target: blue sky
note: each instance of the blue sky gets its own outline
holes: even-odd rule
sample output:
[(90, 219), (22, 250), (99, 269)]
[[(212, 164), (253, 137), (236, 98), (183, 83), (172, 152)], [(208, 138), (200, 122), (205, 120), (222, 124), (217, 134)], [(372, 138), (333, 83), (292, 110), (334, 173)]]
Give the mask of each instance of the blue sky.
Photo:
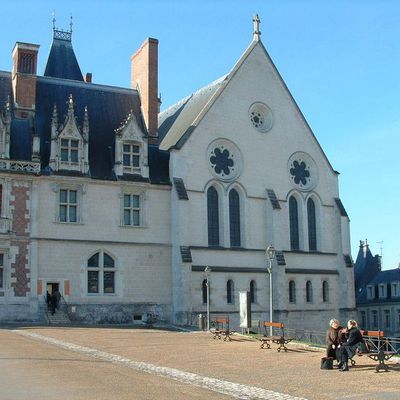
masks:
[(368, 238), (373, 254), (381, 252), (379, 242), (383, 240), (383, 265), (385, 269), (397, 267), (400, 259), (397, 231), (400, 224), (399, 202), (400, 194), (399, 174), (400, 126), (399, 78), (400, 56), (400, 2), (393, 0), (332, 0), (328, 2), (319, 0), (175, 0), (63, 1), (2, 1), (2, 23), (0, 27), (0, 70), (11, 70), (11, 51), (16, 40), (40, 44), (39, 73), (43, 72), (52, 37), (52, 12), (55, 8), (58, 28), (68, 28), (70, 13), (74, 17), (73, 44), (83, 73), (93, 72), (93, 82), (121, 86), (130, 86), (130, 56), (147, 36), (159, 38), (159, 84), (164, 108), (228, 72), (251, 41), (252, 17), (256, 11), (260, 15), (263, 42), (335, 169), (340, 172), (340, 196), (350, 216), (353, 258), (357, 255), (359, 240)]

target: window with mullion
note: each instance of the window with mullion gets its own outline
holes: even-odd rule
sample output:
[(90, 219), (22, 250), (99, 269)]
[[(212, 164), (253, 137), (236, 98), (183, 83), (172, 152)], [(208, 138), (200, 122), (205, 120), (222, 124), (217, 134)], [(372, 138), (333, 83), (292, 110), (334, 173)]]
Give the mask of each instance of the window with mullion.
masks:
[(72, 162), (77, 163), (78, 161), (79, 144), (79, 140), (71, 139), (61, 139), (61, 147), (60, 145), (61, 153), (61, 161), (68, 162)]
[(115, 294), (115, 266), (113, 258), (104, 252), (100, 252), (95, 254), (89, 259), (87, 263), (88, 272), (88, 294)]
[(140, 226), (141, 221), (140, 220), (140, 215), (141, 211), (140, 204), (140, 195), (128, 194), (124, 194), (123, 205), (123, 224), (126, 226)]
[(139, 145), (129, 144), (124, 144), (123, 147), (123, 163), (124, 169), (126, 169), (131, 172), (136, 172), (134, 171), (140, 168), (140, 147)]
[(60, 189), (59, 196), (59, 221), (62, 222), (73, 222), (73, 223), (78, 221), (78, 205), (77, 190), (65, 189)]

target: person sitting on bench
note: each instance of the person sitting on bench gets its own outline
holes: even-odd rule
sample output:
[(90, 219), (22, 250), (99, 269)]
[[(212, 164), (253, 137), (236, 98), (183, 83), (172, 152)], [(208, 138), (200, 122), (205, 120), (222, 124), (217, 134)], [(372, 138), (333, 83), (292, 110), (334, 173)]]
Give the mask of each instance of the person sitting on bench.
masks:
[(341, 330), (343, 329), (340, 325), (338, 320), (336, 319), (331, 319), (329, 324), (330, 326), (326, 334), (327, 353), (326, 357), (336, 359), (337, 357), (336, 351), (338, 347), (338, 346), (341, 342)]
[(340, 362), (338, 366), (340, 372), (349, 371), (348, 364), (348, 359), (353, 357), (355, 355), (358, 344), (365, 342), (355, 320), (349, 320), (347, 324), (347, 330), (345, 330), (347, 334), (347, 341), (338, 346), (338, 358)]

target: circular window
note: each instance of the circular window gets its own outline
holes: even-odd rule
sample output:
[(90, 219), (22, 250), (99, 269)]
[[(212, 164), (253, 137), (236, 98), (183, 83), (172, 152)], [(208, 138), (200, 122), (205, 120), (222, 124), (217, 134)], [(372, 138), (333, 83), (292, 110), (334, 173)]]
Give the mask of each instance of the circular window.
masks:
[(249, 110), (249, 118), (251, 123), (255, 129), (261, 132), (265, 132), (269, 131), (272, 127), (273, 123), (273, 117), (271, 109), (265, 104), (260, 102), (257, 102), (252, 104)]
[(301, 152), (296, 152), (289, 158), (288, 165), (288, 175), (292, 185), (301, 190), (306, 191), (313, 189), (316, 185), (318, 181), (318, 174), (317, 167), (315, 162), (307, 153)]
[(240, 152), (236, 145), (228, 140), (224, 139), (217, 139), (210, 144), (207, 151), (207, 155), (209, 164), (209, 168), (212, 174), (221, 180), (230, 181), (236, 178), (240, 175), (242, 167), (242, 160)]

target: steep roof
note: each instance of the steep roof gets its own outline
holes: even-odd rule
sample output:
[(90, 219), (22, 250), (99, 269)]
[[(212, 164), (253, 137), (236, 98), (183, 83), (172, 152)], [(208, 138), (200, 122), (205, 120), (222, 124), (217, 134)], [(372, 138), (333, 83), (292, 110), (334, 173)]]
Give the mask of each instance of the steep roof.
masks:
[(373, 256), (371, 252), (367, 243), (360, 241), (360, 245), (359, 250), (356, 261), (354, 265), (354, 273), (355, 283), (356, 289), (366, 285), (368, 283), (374, 278), (374, 276), (380, 272), (381, 268), (379, 256)]
[[(213, 83), (200, 90), (199, 93), (204, 89), (210, 88), (206, 101), (202, 103), (202, 107), (193, 107), (193, 112), (185, 114), (186, 104), (181, 111), (179, 105), (182, 106), (186, 99), (190, 100), (191, 96), (179, 102), (165, 111), (164, 113), (171, 109), (176, 111), (180, 110), (178, 114), (174, 117), (174, 121), (168, 128), (167, 132), (162, 131), (163, 137), (160, 143), (160, 149), (167, 150), (174, 147), (180, 149), (198, 125), (231, 80), (248, 57), (257, 46), (260, 46), (265, 54), (277, 77), (286, 91), (299, 115), (308, 129), (311, 135), (317, 144), (330, 169), (336, 174), (339, 174), (332, 166), (316, 137), (280, 74), (269, 55), (260, 38), (259, 32), (253, 36), (253, 40), (234, 66), (229, 73)], [(159, 125), (167, 118), (162, 116)], [(190, 101), (186, 101), (187, 106)]]
[(73, 49), (71, 38), (72, 33), (58, 30), (53, 30), (53, 40), (52, 44), (45, 69), (44, 76), (50, 77), (83, 81), (83, 76)]
[(180, 101), (162, 112), (159, 116), (159, 125), (158, 134), (160, 142), (160, 148), (167, 150), (175, 146), (179, 148), (183, 143), (185, 139), (183, 139), (194, 127), (194, 123), (204, 109), (211, 100), (215, 94), (222, 85), (227, 76), (226, 75), (200, 89), (196, 92)]
[(67, 99), (71, 94), (74, 102), (74, 110), (78, 126), (82, 126), (85, 105), (88, 107), (89, 123), (89, 160), (91, 177), (105, 179), (112, 179), (112, 169), (114, 161), (114, 152), (115, 146), (114, 131), (132, 110), (138, 121), (139, 126), (143, 128), (140, 116), (140, 101), (137, 91), (133, 90), (100, 85), (90, 84), (82, 82), (44, 77), (38, 77), (37, 82), (36, 100), (35, 127), (41, 138), (41, 154), (42, 168), (49, 164), (51, 132), (51, 121), (54, 105), (56, 105), (60, 123), (64, 122), (64, 118), (67, 113)]

